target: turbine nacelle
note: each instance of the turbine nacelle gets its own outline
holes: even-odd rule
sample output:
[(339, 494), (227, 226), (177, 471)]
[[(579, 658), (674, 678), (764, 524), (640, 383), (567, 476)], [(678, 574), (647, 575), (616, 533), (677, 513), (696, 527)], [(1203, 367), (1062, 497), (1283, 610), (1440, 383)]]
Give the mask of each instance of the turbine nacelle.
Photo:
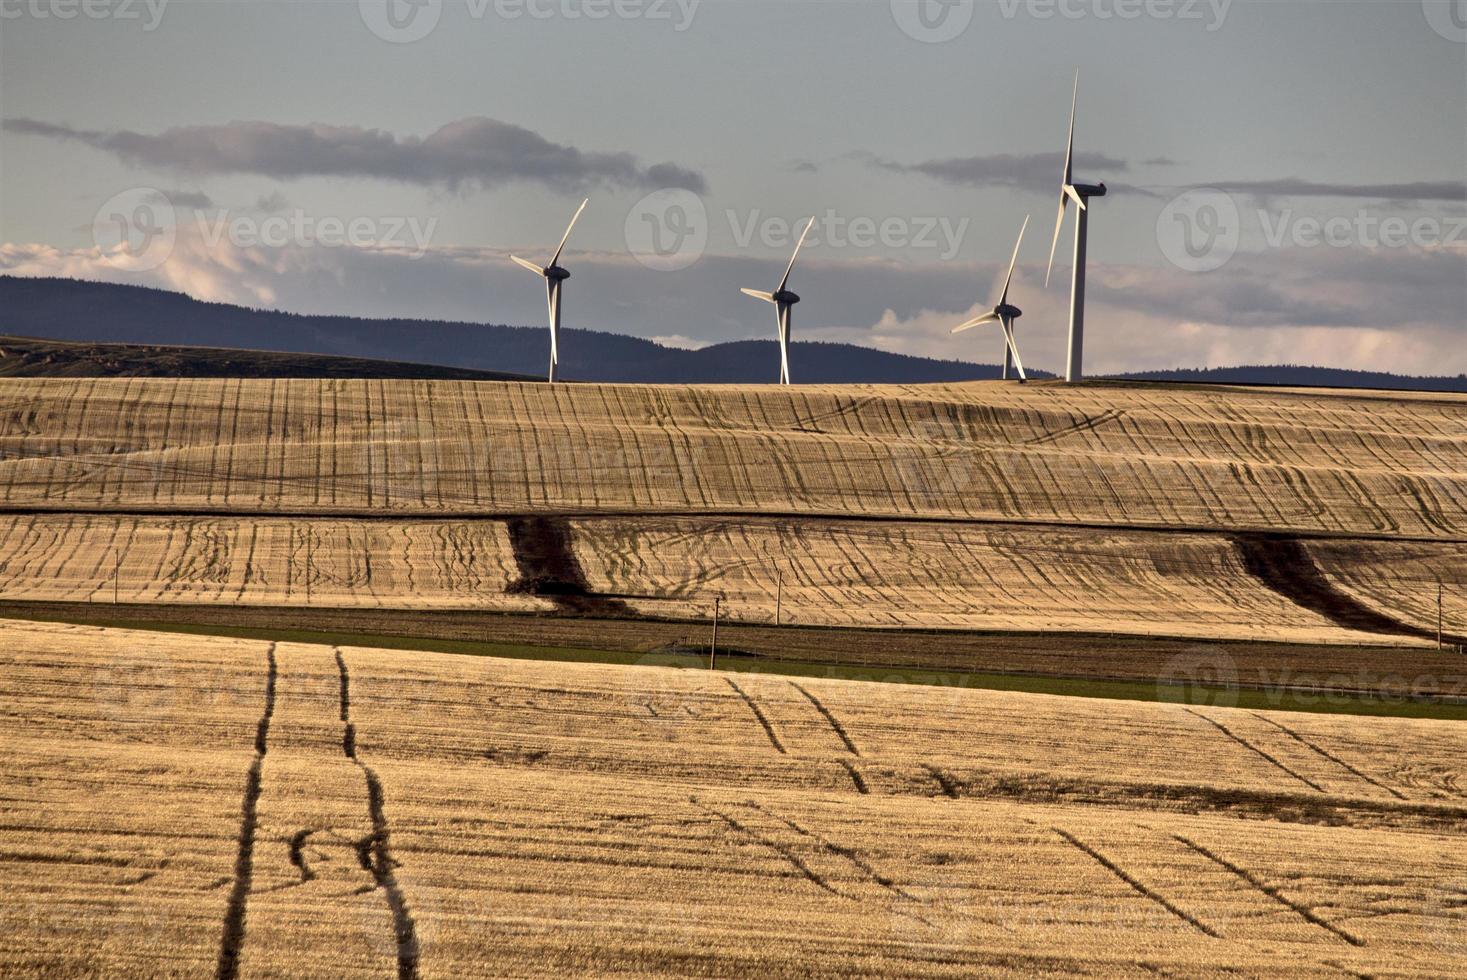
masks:
[(776, 290), (768, 292), (746, 288), (740, 290), (744, 294), (776, 306), (778, 338), (780, 357), (780, 384), (790, 384), (788, 353), (791, 336), (791, 308), (801, 301), (801, 297), (787, 288), (796, 260), (815, 221), (813, 216), (805, 227), (787, 268)]
[(585, 199), (574, 214), (550, 262), (544, 266), (512, 254), (509, 259), (517, 265), (540, 276), (545, 280), (547, 297), (550, 338), (550, 358), (548, 381), (554, 383), (556, 379), (556, 370), (558, 363), (558, 338), (561, 321), (561, 294), (564, 281), (570, 278), (570, 272), (559, 264), (560, 259), (573, 228), (589, 202)]
[(1013, 330), (1014, 321), (1022, 315), (1022, 311), (1008, 299), (1020, 251), (1029, 220), (1027, 215), (1015, 245), (1010, 265), (1005, 276), (997, 304), (989, 311), (954, 328), (951, 333), (961, 333), (986, 324), (998, 324), (1002, 331), (1005, 345), (1005, 355), (1003, 378), (1008, 379), (1010, 365), (1016, 366), (1022, 382), (1027, 380), (1018, 352)]

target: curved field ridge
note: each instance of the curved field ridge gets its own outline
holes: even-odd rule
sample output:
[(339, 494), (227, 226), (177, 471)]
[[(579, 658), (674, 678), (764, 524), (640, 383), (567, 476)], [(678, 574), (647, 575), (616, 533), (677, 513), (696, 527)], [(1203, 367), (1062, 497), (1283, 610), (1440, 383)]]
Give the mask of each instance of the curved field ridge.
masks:
[(107, 510), (270, 514), (517, 515), (536, 513), (747, 513), (1284, 531), (1462, 541), (1467, 538), (1467, 397), (1387, 398), (1380, 395), (1106, 384), (752, 387), (680, 387), (388, 381), (92, 379), (82, 381), (0, 380), (0, 506), (14, 510)]
[[(217, 972), (222, 953), (245, 976), (883, 976), (1184, 975), (1444, 977), (1467, 973), (1463, 904), (1467, 874), (1467, 736), (1461, 723), (1310, 715), (751, 675), (660, 668), (541, 663), (0, 622), (0, 890), (0, 975), (13, 976), (195, 977)], [(254, 846), (242, 887), (237, 856), (245, 833)], [(258, 751), (261, 714), (269, 720), (268, 752)]]

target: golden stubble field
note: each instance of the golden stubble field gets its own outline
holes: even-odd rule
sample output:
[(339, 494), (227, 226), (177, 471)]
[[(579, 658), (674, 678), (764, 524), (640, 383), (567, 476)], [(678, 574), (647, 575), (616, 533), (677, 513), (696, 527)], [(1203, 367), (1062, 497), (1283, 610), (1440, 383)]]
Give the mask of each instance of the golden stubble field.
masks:
[(1189, 974), (1449, 976), (1467, 971), (1467, 737), (1459, 723), (1289, 714), (649, 668), (547, 664), (10, 622), (0, 630), (0, 890), (0, 972), (7, 976), (417, 976), (606, 974), (753, 975)]
[(0, 597), (13, 600), (557, 612), (567, 591), (606, 597), (614, 614), (698, 619), (720, 594), (732, 620), (800, 625), (1104, 633), (1301, 642), (1423, 644), (1434, 641), (1439, 583), (1447, 632), (1467, 635), (1467, 398), (1388, 394), (1093, 384), (693, 388), (452, 382), (105, 379), (5, 380), (0, 390)]

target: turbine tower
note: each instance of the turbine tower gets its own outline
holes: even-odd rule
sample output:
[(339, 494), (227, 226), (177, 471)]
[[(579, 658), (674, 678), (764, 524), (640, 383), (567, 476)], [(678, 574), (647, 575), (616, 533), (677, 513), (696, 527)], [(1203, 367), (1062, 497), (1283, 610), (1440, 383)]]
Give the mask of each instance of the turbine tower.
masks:
[(800, 238), (783, 278), (775, 292), (769, 293), (746, 288), (741, 290), (745, 294), (775, 305), (777, 309), (778, 333), (780, 349), (780, 385), (790, 385), (788, 354), (791, 331), (791, 311), (793, 306), (801, 301), (801, 297), (786, 288), (796, 259), (816, 219), (812, 216)]
[(541, 276), (546, 281), (550, 336), (550, 359), (548, 375), (548, 382), (553, 384), (556, 380), (558, 361), (558, 337), (561, 320), (561, 299), (564, 281), (570, 277), (570, 272), (559, 265), (559, 260), (574, 226), (589, 202), (587, 198), (575, 213), (550, 263), (543, 268), (533, 262), (511, 255), (511, 261)]
[(1088, 202), (1090, 198), (1106, 196), (1107, 191), (1104, 182), (1097, 185), (1078, 184), (1073, 181), (1073, 152), (1079, 76), (1078, 70), (1076, 75), (1068, 142), (1056, 225), (1045, 283), (1048, 288), (1058, 242), (1064, 222), (1067, 205), (1071, 199), (1077, 204), (1077, 218), (1066, 378), (1069, 383), (1083, 380), (1083, 335), (1088, 226)]
[(1017, 349), (1013, 327), (1014, 323), (1022, 314), (1022, 310), (1008, 302), (1009, 291), (1018, 256), (1029, 220), (1027, 215), (1018, 238), (998, 302), (990, 311), (953, 329), (952, 334), (960, 333), (981, 325), (994, 322), (1000, 323), (1005, 339), (1005, 355), (1002, 379), (1008, 380), (1011, 367), (1016, 367), (1021, 382), (1026, 382), (1027, 378)]

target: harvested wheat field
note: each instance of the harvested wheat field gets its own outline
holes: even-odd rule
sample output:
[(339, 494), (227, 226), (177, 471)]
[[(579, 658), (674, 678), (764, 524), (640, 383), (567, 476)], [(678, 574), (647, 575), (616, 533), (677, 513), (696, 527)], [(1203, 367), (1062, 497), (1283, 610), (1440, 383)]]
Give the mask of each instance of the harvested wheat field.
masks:
[(731, 621), (815, 626), (1087, 633), (1349, 644), (1434, 645), (1439, 582), (1448, 637), (1467, 635), (1467, 397), (1105, 384), (679, 388), (458, 382), (104, 379), (69, 381), (0, 379), (0, 598), (11, 600), (570, 613), (698, 619), (718, 594)]
[(1, 628), (0, 888), (0, 972), (7, 976), (461, 976), (475, 974), (872, 975), (1194, 974), (1229, 969), (1249, 975), (1449, 976), (1467, 971), (1467, 735), (1458, 723), (1316, 716), (881, 685), (667, 669), (551, 664), (16, 623)]

